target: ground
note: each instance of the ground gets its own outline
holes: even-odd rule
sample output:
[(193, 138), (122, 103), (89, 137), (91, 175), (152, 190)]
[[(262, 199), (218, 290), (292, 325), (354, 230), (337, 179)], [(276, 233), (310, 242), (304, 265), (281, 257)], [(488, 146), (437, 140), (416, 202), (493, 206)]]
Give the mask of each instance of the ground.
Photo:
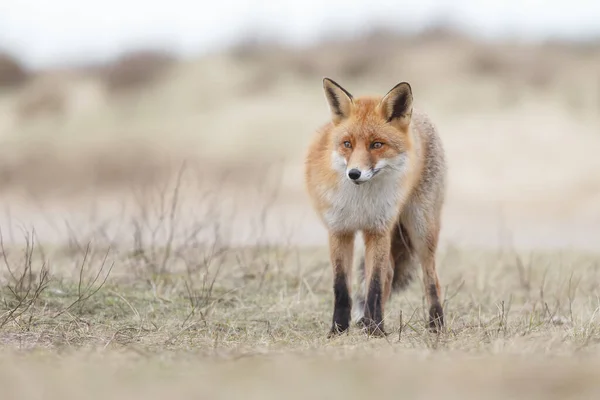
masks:
[[(53, 260), (48, 281), (37, 250), (5, 249), (14, 275), (26, 272), (24, 279), (9, 284), (1, 293), (9, 312), (2, 315), (2, 388), (14, 398), (75, 398), (126, 398), (133, 393), (157, 400), (168, 393), (175, 396), (204, 395), (214, 398), (231, 398), (243, 393), (249, 398), (263, 398), (331, 396), (360, 399), (368, 394), (401, 393), (412, 397), (485, 398), (592, 398), (600, 394), (593, 371), (598, 367), (599, 336), (597, 283), (600, 257), (588, 254), (492, 252), (449, 248), (438, 256), (447, 320), (446, 330), (439, 335), (427, 332), (423, 290), (419, 280), (393, 299), (385, 317), (390, 336), (383, 339), (368, 338), (355, 326), (347, 335), (327, 340), (332, 310), (332, 281), (325, 248), (221, 249), (217, 247), (188, 250), (173, 248), (165, 270), (160, 270), (165, 256), (162, 248), (147, 261), (144, 254), (84, 246), (80, 248), (44, 249)], [(31, 265), (31, 272), (18, 266)]]
[[(413, 398), (597, 398), (600, 392), (594, 372), (598, 366), (600, 327), (598, 320), (600, 163), (598, 48), (552, 45), (481, 44), (462, 38), (379, 39), (365, 42), (330, 43), (303, 50), (255, 48), (178, 62), (161, 81), (137, 91), (116, 94), (103, 86), (101, 77), (72, 71), (44, 72), (21, 88), (0, 94), (0, 227), (1, 239), (0, 387), (7, 398), (36, 399), (119, 398), (204, 395), (208, 398), (355, 398), (391, 394)], [(368, 338), (355, 327), (342, 337), (327, 339), (333, 308), (332, 275), (326, 248), (326, 232), (310, 208), (302, 183), (302, 160), (314, 129), (329, 117), (321, 85), (322, 75), (330, 76), (355, 94), (384, 93), (401, 80), (411, 81), (417, 105), (429, 113), (438, 126), (449, 161), (449, 183), (437, 260), (448, 327), (439, 335), (427, 332), (423, 291), (419, 274), (407, 290), (394, 296), (386, 312), (387, 339)]]

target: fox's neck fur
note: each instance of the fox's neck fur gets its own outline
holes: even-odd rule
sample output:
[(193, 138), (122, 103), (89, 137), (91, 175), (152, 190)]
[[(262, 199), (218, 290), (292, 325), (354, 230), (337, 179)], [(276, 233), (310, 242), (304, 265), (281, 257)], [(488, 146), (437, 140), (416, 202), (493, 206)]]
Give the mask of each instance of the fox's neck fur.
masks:
[(412, 192), (421, 168), (422, 145), (421, 139), (415, 129), (410, 129), (411, 145), (409, 151), (398, 156), (402, 161), (399, 168), (385, 170), (378, 176), (360, 185), (354, 184), (347, 178), (344, 165), (340, 163), (340, 156), (334, 151), (329, 152), (330, 156), (330, 166), (335, 171), (337, 178), (337, 185), (326, 193), (326, 197), (331, 206), (325, 214), (326, 223), (333, 231), (384, 230), (396, 219), (402, 205), (406, 203)]

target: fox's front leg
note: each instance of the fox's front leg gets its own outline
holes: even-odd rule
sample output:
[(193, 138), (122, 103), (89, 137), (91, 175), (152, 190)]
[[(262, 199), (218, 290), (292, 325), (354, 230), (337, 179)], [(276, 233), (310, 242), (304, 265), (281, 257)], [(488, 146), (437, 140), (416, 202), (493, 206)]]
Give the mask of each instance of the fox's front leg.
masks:
[(330, 337), (344, 332), (348, 330), (350, 322), (352, 303), (350, 293), (351, 274), (355, 233), (330, 233), (329, 238), (330, 255), (333, 273), (334, 307), (332, 327), (328, 336)]
[(365, 242), (365, 280), (367, 287), (367, 293), (363, 321), (368, 334), (375, 336), (381, 336), (385, 335), (383, 319), (385, 303), (389, 294), (391, 281), (390, 270), (390, 253), (391, 239), (388, 232), (371, 232), (365, 231), (363, 234)]

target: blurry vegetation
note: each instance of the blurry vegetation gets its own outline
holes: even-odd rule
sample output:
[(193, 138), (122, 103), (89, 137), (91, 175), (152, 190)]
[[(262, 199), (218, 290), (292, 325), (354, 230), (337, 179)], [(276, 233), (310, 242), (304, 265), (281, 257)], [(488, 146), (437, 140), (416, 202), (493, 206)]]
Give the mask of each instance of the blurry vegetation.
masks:
[(168, 52), (156, 50), (138, 50), (123, 54), (112, 63), (105, 67), (100, 69), (100, 73), (103, 81), (111, 92), (119, 92), (129, 90), (136, 89), (156, 83), (169, 69), (174, 64), (176, 60), (174, 56)]
[(231, 48), (230, 53), (234, 60), (245, 65), (260, 65), (254, 77), (257, 83), (274, 83), (273, 77), (289, 75), (312, 79), (328, 75), (336, 76), (340, 79), (351, 80), (370, 78), (377, 76), (413, 76), (422, 75), (424, 80), (454, 79), (460, 77), (468, 77), (474, 79), (495, 80), (502, 84), (514, 84), (525, 85), (536, 90), (544, 90), (558, 82), (578, 78), (564, 73), (575, 68), (596, 69), (600, 62), (600, 41), (591, 41), (584, 44), (556, 41), (534, 45), (506, 42), (490, 43), (480, 41), (444, 25), (435, 25), (416, 34), (404, 34), (378, 28), (357, 38), (326, 38), (315, 45), (299, 48), (285, 47), (274, 41), (261, 40), (248, 36)]
[(0, 52), (0, 89), (17, 87), (25, 82), (28, 77), (28, 73), (25, 68), (16, 58), (7, 53)]
[(23, 94), (16, 106), (16, 113), (19, 121), (25, 121), (28, 119), (44, 115), (50, 115), (59, 116), (64, 115), (66, 104), (66, 95), (59, 85), (39, 85), (42, 86)]
[[(53, 71), (40, 71), (32, 80), (29, 73), (14, 57), (0, 53), (0, 88), (13, 87), (19, 90), (28, 82), (27, 87), (12, 106), (18, 122), (44, 115), (69, 116), (71, 108), (81, 103), (71, 95), (77, 91), (74, 77), (94, 82), (98, 87), (96, 104), (106, 104), (112, 95), (137, 92), (152, 87), (170, 88), (172, 94), (181, 90), (168, 75), (170, 71), (178, 71), (180, 83), (187, 80), (203, 90), (214, 91), (220, 68), (227, 68), (230, 75), (236, 72), (235, 78), (226, 80), (238, 94), (248, 96), (265, 95), (285, 81), (315, 81), (327, 76), (347, 82), (378, 82), (399, 79), (409, 80), (423, 91), (445, 92), (443, 100), (453, 107), (471, 107), (466, 103), (453, 101), (457, 90), (462, 97), (468, 92), (478, 106), (501, 107), (514, 107), (522, 97), (536, 92), (545, 95), (563, 93), (559, 96), (569, 109), (576, 111), (598, 109), (600, 105), (600, 40), (575, 43), (555, 40), (540, 44), (524, 44), (510, 41), (484, 42), (440, 22), (416, 33), (405, 33), (378, 28), (352, 38), (330, 36), (308, 46), (291, 47), (255, 32), (243, 35), (238, 42), (218, 55), (218, 61), (211, 55), (185, 65), (168, 51), (156, 48), (136, 49), (123, 53), (107, 64), (97, 64), (63, 70), (62, 80), (47, 79)], [(177, 99), (195, 98), (189, 94), (181, 93)], [(44, 80), (56, 83), (52, 85), (39, 85)]]
[[(246, 70), (246, 78), (238, 88), (242, 93), (251, 94), (267, 90), (282, 78), (318, 79), (324, 76), (333, 76), (343, 80), (359, 80), (387, 76), (401, 76), (433, 84), (437, 81), (449, 82), (461, 78), (496, 81), (501, 85), (524, 85), (535, 90), (546, 90), (554, 85), (568, 83), (581, 77), (569, 72), (574, 70), (581, 73), (597, 71), (600, 60), (600, 40), (574, 43), (556, 40), (536, 45), (522, 44), (506, 41), (494, 43), (480, 41), (440, 22), (417, 33), (403, 33), (381, 28), (374, 29), (354, 38), (326, 37), (311, 46), (289, 47), (273, 38), (266, 38), (259, 33), (247, 33), (235, 44), (225, 51), (225, 56)], [(110, 93), (124, 93), (158, 84), (179, 61), (172, 53), (159, 49), (137, 49), (122, 54), (110, 63), (77, 68), (78, 72), (99, 79)], [(0, 52), (0, 86), (18, 85), (26, 80), (28, 73), (14, 58)], [(59, 104), (50, 95), (34, 103)], [(40, 108), (36, 105), (27, 104), (25, 108)]]

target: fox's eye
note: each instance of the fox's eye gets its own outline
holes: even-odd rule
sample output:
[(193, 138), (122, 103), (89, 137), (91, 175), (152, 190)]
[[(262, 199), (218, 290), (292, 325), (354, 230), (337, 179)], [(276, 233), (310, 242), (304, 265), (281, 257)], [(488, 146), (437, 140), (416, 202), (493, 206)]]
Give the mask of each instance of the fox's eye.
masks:
[(376, 149), (378, 149), (382, 147), (383, 145), (383, 143), (379, 142), (374, 142), (371, 144), (371, 148)]
[(349, 148), (351, 148), (351, 143), (348, 141), (344, 141), (343, 143), (344, 147)]

